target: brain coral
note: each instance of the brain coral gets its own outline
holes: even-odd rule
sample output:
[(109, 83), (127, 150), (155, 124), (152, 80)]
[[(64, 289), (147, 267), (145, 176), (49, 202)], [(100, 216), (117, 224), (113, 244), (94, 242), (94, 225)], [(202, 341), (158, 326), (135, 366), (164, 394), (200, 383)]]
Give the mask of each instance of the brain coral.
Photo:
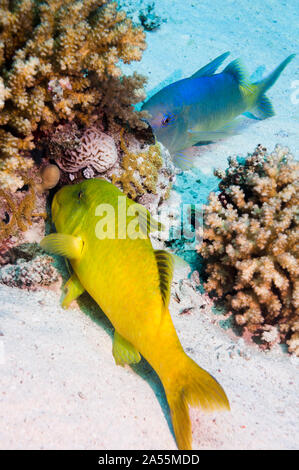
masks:
[(211, 193), (209, 197), (209, 203), (205, 208), (204, 219), (203, 242), (198, 251), (206, 261), (206, 271), (208, 278), (205, 287), (209, 292), (214, 292), (220, 297), (225, 297), (234, 313), (236, 322), (255, 334), (260, 334), (263, 340), (268, 337), (266, 333), (273, 325), (278, 327), (281, 340), (286, 340), (290, 351), (299, 355), (299, 253), (298, 245), (299, 231), (299, 163), (294, 161), (287, 148), (276, 147), (273, 153), (267, 155), (266, 150), (259, 145), (253, 154), (246, 159), (229, 159), (229, 166), (225, 173), (219, 170), (214, 173), (222, 179), (219, 185), (221, 194)]
[(76, 119), (81, 122), (88, 125), (93, 122), (95, 114), (98, 108), (105, 112), (109, 119), (117, 118), (133, 127), (141, 127), (146, 125), (140, 118), (145, 114), (135, 112), (132, 105), (144, 99), (143, 87), (145, 78), (135, 73), (130, 77), (122, 77), (118, 62), (129, 63), (134, 60), (139, 60), (145, 47), (145, 36), (142, 28), (134, 27), (123, 11), (117, 11), (117, 3), (103, 0), (0, 0), (0, 186), (15, 189), (23, 185), (22, 175), (32, 163), (31, 158), (24, 158), (27, 151), (34, 148), (36, 136), (40, 130), (46, 130), (59, 121)]
[(78, 146), (73, 149), (66, 149), (65, 154), (56, 160), (59, 166), (64, 170), (71, 173), (76, 172), (84, 168), (88, 168), (93, 167), (98, 173), (102, 173), (113, 167), (118, 157), (117, 149), (113, 138), (95, 127), (90, 127), (85, 130), (79, 142)]
[(175, 178), (176, 170), (169, 154), (165, 148), (159, 144), (154, 142), (154, 138), (150, 130), (142, 131), (137, 135), (136, 131), (129, 132), (115, 122), (107, 127), (103, 123), (100, 118), (92, 127), (80, 129), (74, 122), (57, 126), (55, 130), (47, 139), (47, 157), (55, 160), (62, 170), (62, 176), (59, 184), (69, 184), (70, 180), (76, 182), (80, 181), (84, 178), (102, 177), (112, 182), (131, 198), (138, 201), (153, 210), (169, 196), (171, 186)]

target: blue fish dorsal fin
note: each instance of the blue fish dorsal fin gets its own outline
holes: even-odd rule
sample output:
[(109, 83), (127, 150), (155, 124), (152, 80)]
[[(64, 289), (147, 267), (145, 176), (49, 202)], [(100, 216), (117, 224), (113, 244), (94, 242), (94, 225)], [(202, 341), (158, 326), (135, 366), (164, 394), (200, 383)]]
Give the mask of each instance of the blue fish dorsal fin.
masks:
[(235, 78), (239, 85), (244, 87), (247, 88), (250, 86), (250, 82), (248, 76), (248, 74), (245, 67), (240, 59), (235, 59), (234, 61), (230, 62), (227, 66), (223, 71), (223, 73), (225, 73), (229, 74)]
[(197, 78), (207, 76), (212, 76), (216, 71), (222, 63), (228, 56), (231, 52), (226, 52), (215, 59), (208, 64), (203, 67), (193, 74), (190, 78)]

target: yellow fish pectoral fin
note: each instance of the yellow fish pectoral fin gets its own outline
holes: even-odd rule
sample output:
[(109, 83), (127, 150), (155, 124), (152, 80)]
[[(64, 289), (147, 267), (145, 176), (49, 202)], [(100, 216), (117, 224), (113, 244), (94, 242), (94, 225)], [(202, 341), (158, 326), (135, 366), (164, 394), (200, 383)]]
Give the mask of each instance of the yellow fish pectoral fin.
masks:
[(113, 350), (112, 350), (116, 365), (124, 366), (126, 364), (138, 363), (141, 359), (140, 354), (134, 346), (116, 331), (115, 331), (114, 335), (113, 344)]
[(61, 304), (63, 308), (68, 308), (71, 302), (79, 297), (85, 290), (75, 273), (73, 273), (69, 280), (66, 283), (64, 287), (66, 290), (66, 294)]
[(59, 233), (53, 233), (43, 238), (39, 245), (45, 250), (58, 255), (64, 256), (70, 259), (80, 259), (83, 247), (83, 242), (80, 237), (76, 237), (72, 235)]

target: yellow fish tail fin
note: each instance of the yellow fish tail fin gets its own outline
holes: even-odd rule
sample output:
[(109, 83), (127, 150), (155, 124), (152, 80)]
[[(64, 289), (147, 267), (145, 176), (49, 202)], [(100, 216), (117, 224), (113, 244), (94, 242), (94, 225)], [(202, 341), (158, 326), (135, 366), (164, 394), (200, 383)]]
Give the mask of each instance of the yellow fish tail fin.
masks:
[(211, 411), (224, 409), (228, 410), (230, 409), (227, 397), (223, 389), (217, 381), (206, 371), (198, 366), (191, 358), (186, 355), (186, 360), (183, 362), (184, 366), (183, 370), (179, 370), (169, 385), (168, 381), (168, 389), (165, 387), (167, 399), (170, 407), (173, 427), (178, 447), (181, 450), (188, 450), (192, 449), (192, 440), (191, 423), (189, 413), (189, 405), (195, 407), (199, 406), (206, 411)]

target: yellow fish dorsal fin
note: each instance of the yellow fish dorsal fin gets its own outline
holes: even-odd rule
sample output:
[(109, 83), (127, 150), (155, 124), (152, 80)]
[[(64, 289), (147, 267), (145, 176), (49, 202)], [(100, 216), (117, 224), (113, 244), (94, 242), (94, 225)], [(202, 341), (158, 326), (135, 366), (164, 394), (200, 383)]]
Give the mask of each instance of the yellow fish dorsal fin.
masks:
[(173, 268), (174, 262), (173, 258), (171, 254), (163, 250), (155, 250), (154, 252), (156, 259), (159, 272), (160, 280), (160, 288), (163, 302), (165, 307), (167, 307), (169, 303), (170, 295), (171, 284), (173, 273)]
[(72, 235), (59, 233), (53, 233), (43, 238), (39, 245), (45, 250), (58, 255), (64, 256), (70, 259), (80, 259), (83, 247), (83, 242), (80, 237), (76, 237)]

